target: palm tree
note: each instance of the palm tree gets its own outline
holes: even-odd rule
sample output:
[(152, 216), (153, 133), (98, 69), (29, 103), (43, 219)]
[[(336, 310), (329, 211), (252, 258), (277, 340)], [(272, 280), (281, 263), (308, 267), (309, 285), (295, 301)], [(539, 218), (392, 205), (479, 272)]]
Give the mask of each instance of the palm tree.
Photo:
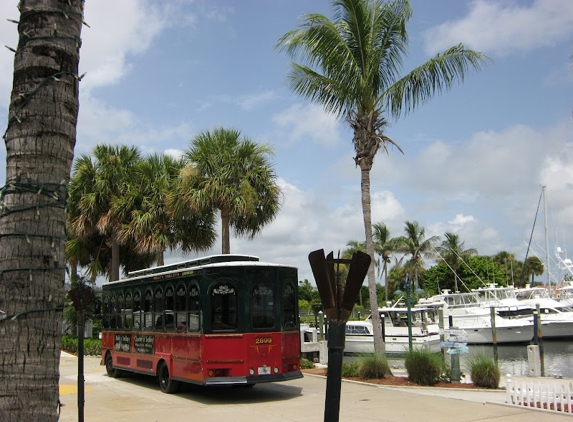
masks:
[(273, 152), (268, 145), (259, 145), (244, 137), (236, 129), (219, 127), (211, 131), (200, 132), (193, 140), (186, 154), (188, 160), (194, 168), (186, 173), (184, 182), (191, 188), (182, 194), (184, 199), (191, 208), (197, 212), (214, 208), (220, 211), (222, 227), (222, 254), (230, 254), (230, 226), (234, 229), (236, 235), (252, 238), (261, 231), (263, 227), (275, 218), (280, 208), (280, 189), (276, 182), (276, 176), (268, 158)]
[(0, 307), (2, 311), (0, 353), (0, 420), (5, 422), (20, 421), (54, 421), (58, 419), (58, 389), (62, 310), (64, 303), (65, 252), (67, 187), (74, 152), (78, 111), (79, 80), (78, 71), (81, 28), (83, 19), (83, 1), (38, 0), (19, 2), (20, 18), (18, 24), (19, 41), (14, 60), (14, 77), (8, 116), (8, 126), (4, 134), (6, 150), (6, 185), (1, 189), (0, 248)]
[(461, 241), (458, 235), (453, 233), (447, 232), (445, 235), (445, 240), (443, 240), (440, 246), (436, 247), (436, 250), (441, 258), (446, 262), (454, 274), (454, 286), (455, 292), (458, 292), (458, 278), (457, 270), (461, 262), (465, 262), (467, 257), (477, 254), (477, 250), (473, 248), (468, 249), (464, 249), (465, 243)]
[[(327, 112), (331, 112), (348, 121), (354, 132), (353, 143), (356, 154), (354, 160), (361, 171), (361, 193), (366, 246), (367, 251), (374, 261), (371, 218), (370, 173), (376, 153), (380, 150), (388, 152), (388, 145), (394, 145), (400, 149), (384, 132), (387, 124), (384, 114), (389, 111), (394, 119), (415, 109), (436, 94), (451, 88), (456, 81), (463, 80), (470, 66), (479, 71), (487, 58), (483, 54), (466, 49), (460, 44), (441, 53), (400, 78), (402, 61), (407, 51), (408, 37), (406, 26), (412, 14), (411, 6), (407, 0), (333, 0), (335, 21), (320, 14), (304, 14), (299, 28), (289, 32), (278, 40), (277, 47), (295, 59), (301, 59), (303, 64), (292, 62), (287, 81), (292, 90), (303, 97), (322, 104)], [(375, 339), (375, 350), (379, 353), (383, 348), (380, 320), (377, 315), (376, 284), (373, 264), (368, 273), (369, 296), (371, 301)]]
[(509, 280), (513, 281), (513, 275), (514, 271), (513, 271), (515, 263), (515, 255), (506, 251), (501, 251), (492, 257), (492, 260), (502, 266), (503, 266), (505, 273), (505, 281), (506, 285), (510, 285)]
[[(531, 276), (531, 286), (534, 282), (534, 276), (536, 275), (538, 276), (544, 274), (545, 268), (543, 261), (537, 257), (533, 257), (528, 257), (525, 262), (523, 269), (525, 276)], [(518, 287), (524, 287), (523, 285)]]
[(417, 221), (410, 222), (406, 220), (404, 228), (406, 235), (397, 239), (396, 251), (406, 253), (411, 257), (408, 262), (410, 279), (413, 279), (415, 284), (414, 287), (415, 289), (419, 288), (419, 283), (418, 276), (424, 266), (424, 258), (431, 258), (435, 255), (434, 246), (439, 240), (439, 236), (432, 236), (425, 239), (425, 228), (421, 227)]
[(94, 235), (100, 235), (104, 237), (106, 244), (111, 250), (110, 281), (119, 280), (120, 254), (120, 242), (123, 225), (129, 220), (132, 209), (126, 206), (125, 202), (119, 201), (127, 194), (129, 184), (134, 178), (134, 168), (137, 162), (141, 159), (139, 150), (135, 147), (102, 145), (95, 146), (93, 153), (93, 158), (84, 154), (75, 162), (73, 175), (70, 184), (70, 193), (74, 200), (70, 207), (69, 226), (71, 235), (80, 239), (85, 239)]
[(164, 254), (167, 249), (172, 250), (178, 247), (184, 252), (198, 251), (207, 249), (212, 246), (216, 236), (214, 229), (215, 218), (213, 212), (195, 213), (188, 209), (179, 210), (175, 203), (180, 197), (178, 193), (179, 176), (185, 165), (184, 161), (180, 159), (175, 159), (167, 155), (154, 154), (136, 163), (134, 167), (134, 180), (128, 184), (127, 193), (116, 202), (115, 207), (121, 209), (125, 209), (130, 215), (128, 223), (124, 224), (120, 232), (119, 240), (123, 243), (133, 239), (136, 246), (136, 251), (143, 254), (152, 253), (158, 266), (164, 265)]
[(388, 270), (388, 263), (391, 263), (390, 257), (396, 246), (395, 240), (390, 237), (390, 231), (384, 223), (375, 223), (373, 226), (373, 243), (374, 251), (378, 254), (380, 258), (377, 262), (379, 273), (378, 275), (384, 274), (385, 286), (385, 300), (388, 301), (389, 299)]

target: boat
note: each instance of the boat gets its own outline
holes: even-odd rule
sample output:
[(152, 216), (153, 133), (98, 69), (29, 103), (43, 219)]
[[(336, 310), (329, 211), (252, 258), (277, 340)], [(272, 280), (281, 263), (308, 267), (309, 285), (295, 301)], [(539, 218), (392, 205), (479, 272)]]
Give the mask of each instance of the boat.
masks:
[(512, 286), (501, 287), (489, 284), (486, 288), (474, 289), (480, 296), (482, 301), (489, 306), (496, 306), (500, 315), (506, 318), (517, 319), (525, 319), (530, 326), (533, 321), (533, 314), (539, 307), (539, 317), (541, 321), (542, 337), (553, 339), (563, 339), (573, 337), (573, 308), (552, 298), (548, 287), (532, 287), (528, 285), (524, 288), (516, 288)]
[(492, 317), (490, 307), (495, 306), (493, 319), (496, 329), (496, 343), (525, 343), (531, 341), (533, 337), (533, 317), (527, 318), (512, 318), (504, 315), (508, 307), (498, 302), (491, 301), (487, 302), (480, 297), (480, 293), (474, 291), (467, 293), (452, 293), (448, 290), (444, 290), (441, 294), (435, 295), (428, 298), (421, 298), (416, 306), (434, 309), (437, 314), (441, 308), (444, 318), (444, 326), (462, 328), (467, 334), (467, 343), (472, 344), (490, 344), (494, 342), (492, 328)]
[(532, 311), (539, 308), (539, 314), (542, 326), (542, 335), (544, 338), (557, 339), (573, 338), (573, 307), (559, 301), (551, 297), (548, 289), (544, 287), (532, 287), (526, 286), (526, 288), (514, 290), (518, 301), (532, 308)]
[[(408, 310), (404, 307), (379, 308), (380, 315), (383, 322), (382, 328), (386, 354), (403, 354), (409, 351)], [(416, 348), (427, 348), (432, 351), (440, 352), (440, 341), (439, 328), (432, 316), (432, 309), (411, 308), (411, 326), (412, 346)], [(374, 341), (372, 320), (370, 315), (366, 320), (358, 321), (347, 321), (346, 326), (345, 345), (344, 354), (374, 354)]]

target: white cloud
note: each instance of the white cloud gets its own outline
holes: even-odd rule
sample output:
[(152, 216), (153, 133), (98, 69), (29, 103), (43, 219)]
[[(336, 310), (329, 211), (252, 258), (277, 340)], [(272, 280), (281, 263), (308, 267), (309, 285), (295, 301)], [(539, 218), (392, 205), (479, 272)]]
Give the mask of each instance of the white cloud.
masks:
[(117, 1), (113, 0), (99, 0), (95, 2), (86, 2), (84, 14), (86, 22), (91, 25), (82, 29), (82, 44), (80, 65), (81, 73), (88, 71), (88, 75), (81, 86), (83, 90), (88, 92), (95, 87), (108, 85), (116, 83), (129, 72), (130, 67), (127, 63), (127, 56), (131, 54), (140, 54), (149, 49), (153, 41), (168, 23), (165, 7), (155, 6), (148, 1), (128, 0)]
[(103, 103), (93, 97), (86, 97), (82, 102), (78, 122), (78, 142), (76, 146), (76, 153), (89, 153), (94, 146), (101, 143), (135, 145), (139, 146), (144, 153), (162, 152), (166, 145), (181, 144), (182, 140), (185, 142), (191, 139), (195, 129), (189, 123), (183, 122), (175, 126), (150, 126), (150, 123), (140, 118), (127, 110), (118, 109)]
[(459, 20), (446, 22), (425, 32), (426, 51), (430, 54), (434, 54), (445, 49), (462, 42), (469, 48), (484, 52), (489, 55), (508, 55), (517, 51), (526, 52), (535, 49), (554, 45), (559, 42), (570, 40), (573, 33), (573, 3), (569, 0), (536, 0), (526, 6), (523, 2), (511, 1), (495, 1), (477, 0), (470, 3), (470, 12), (466, 17)]
[(274, 115), (272, 119), (280, 129), (287, 132), (287, 137), (291, 142), (312, 141), (317, 142), (323, 145), (334, 145), (341, 141), (339, 127), (339, 123), (334, 115), (325, 113), (321, 106), (314, 104), (304, 105), (300, 104), (296, 104), (281, 113)]
[(185, 154), (185, 152), (181, 150), (177, 149), (167, 149), (163, 151), (164, 154), (169, 156), (175, 159), (181, 159)]
[(239, 100), (240, 107), (246, 110), (250, 110), (257, 107), (262, 104), (275, 98), (275, 90), (268, 90), (264, 92), (259, 94), (248, 95)]
[(415, 156), (410, 155), (403, 158), (410, 162), (401, 168), (410, 169), (415, 168), (416, 172), (394, 169), (400, 173), (386, 173), (386, 177), (395, 177), (408, 183), (413, 189), (437, 191), (443, 194), (471, 200), (497, 195), (510, 195), (521, 186), (539, 183), (539, 176), (545, 155), (559, 144), (560, 140), (539, 132), (525, 125), (514, 125), (500, 132), (491, 131), (475, 133), (470, 139), (456, 144), (446, 144), (440, 140), (433, 142), (423, 149)]

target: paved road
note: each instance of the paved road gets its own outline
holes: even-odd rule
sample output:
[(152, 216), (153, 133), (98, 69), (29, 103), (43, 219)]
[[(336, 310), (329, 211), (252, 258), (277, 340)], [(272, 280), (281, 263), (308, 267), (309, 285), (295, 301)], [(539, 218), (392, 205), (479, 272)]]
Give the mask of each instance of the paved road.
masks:
[[(87, 422), (120, 421), (153, 422), (176, 422), (185, 420), (226, 422), (287, 421), (292, 422), (323, 421), (326, 380), (322, 377), (308, 375), (301, 379), (282, 383), (260, 384), (252, 388), (226, 387), (206, 388), (184, 385), (179, 393), (170, 395), (161, 393), (155, 378), (137, 375), (116, 379), (108, 378), (103, 367), (99, 365), (99, 358), (87, 357), (84, 361), (85, 384), (86, 388), (84, 414)], [(505, 405), (505, 392), (481, 392), (432, 388), (402, 388), (374, 386), (361, 383), (342, 382), (340, 421), (397, 421), (452, 422), (507, 421), (511, 422), (572, 421), (571, 416), (562, 415)], [(60, 421), (78, 421), (77, 396), (77, 358), (64, 354), (60, 366), (60, 399), (64, 405)]]

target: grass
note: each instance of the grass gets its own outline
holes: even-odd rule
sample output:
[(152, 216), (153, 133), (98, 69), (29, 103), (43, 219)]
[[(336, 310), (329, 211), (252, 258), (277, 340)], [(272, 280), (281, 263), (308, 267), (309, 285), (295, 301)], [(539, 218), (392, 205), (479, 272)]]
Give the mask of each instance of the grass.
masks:
[(365, 356), (360, 359), (359, 376), (364, 379), (373, 379), (384, 378), (386, 375), (391, 374), (390, 368), (387, 359), (385, 355), (379, 355), (375, 354), (371, 355)]
[(421, 348), (417, 349), (414, 349), (406, 354), (405, 363), (406, 369), (408, 373), (408, 380), (419, 385), (431, 386), (434, 385), (441, 380), (444, 369), (442, 358), (439, 354), (433, 352), (425, 348)]
[(482, 351), (468, 358), (466, 365), (468, 366), (472, 381), (475, 386), (485, 388), (496, 389), (499, 387), (500, 377), (500, 371), (498, 366), (494, 359)]

